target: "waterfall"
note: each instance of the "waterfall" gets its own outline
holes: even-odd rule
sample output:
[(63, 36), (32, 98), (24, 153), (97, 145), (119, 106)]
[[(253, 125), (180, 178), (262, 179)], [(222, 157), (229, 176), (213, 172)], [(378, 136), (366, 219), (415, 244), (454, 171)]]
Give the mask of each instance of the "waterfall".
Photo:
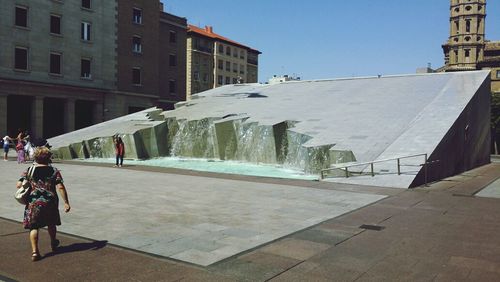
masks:
[(178, 120), (178, 126), (171, 140), (170, 156), (175, 157), (207, 158), (214, 158), (218, 157), (217, 147), (215, 146), (216, 142), (215, 137), (215, 130), (213, 120), (214, 119), (207, 118), (199, 120)]

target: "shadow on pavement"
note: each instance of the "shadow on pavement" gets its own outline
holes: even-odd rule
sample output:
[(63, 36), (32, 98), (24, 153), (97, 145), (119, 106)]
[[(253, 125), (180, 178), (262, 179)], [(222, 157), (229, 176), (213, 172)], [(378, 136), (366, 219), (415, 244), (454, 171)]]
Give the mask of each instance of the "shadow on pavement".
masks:
[(102, 240), (104, 241), (97, 241), (86, 243), (76, 243), (65, 246), (61, 246), (57, 248), (54, 252), (48, 253), (44, 256), (44, 258), (56, 255), (58, 254), (76, 252), (90, 250), (97, 250), (102, 248), (106, 246), (108, 242), (107, 240)]

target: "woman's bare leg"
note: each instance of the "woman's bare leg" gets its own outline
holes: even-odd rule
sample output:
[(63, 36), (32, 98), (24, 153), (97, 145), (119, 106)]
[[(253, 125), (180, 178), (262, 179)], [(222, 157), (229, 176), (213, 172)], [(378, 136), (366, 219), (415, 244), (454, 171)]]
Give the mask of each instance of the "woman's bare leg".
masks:
[(30, 232), (30, 240), (33, 254), (34, 252), (39, 253), (38, 244), (38, 229), (31, 229)]

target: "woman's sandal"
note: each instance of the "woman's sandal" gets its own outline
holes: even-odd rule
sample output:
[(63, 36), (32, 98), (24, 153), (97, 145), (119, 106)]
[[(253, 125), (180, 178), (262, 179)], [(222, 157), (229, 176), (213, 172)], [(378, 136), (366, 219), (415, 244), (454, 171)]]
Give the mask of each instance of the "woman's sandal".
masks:
[(55, 240), (51, 242), (51, 248), (53, 252), (56, 251), (57, 247), (59, 246), (60, 242), (58, 239), (55, 239)]
[(41, 254), (40, 256), (39, 252), (32, 252), (31, 260), (34, 262), (35, 261), (37, 261), (41, 259)]

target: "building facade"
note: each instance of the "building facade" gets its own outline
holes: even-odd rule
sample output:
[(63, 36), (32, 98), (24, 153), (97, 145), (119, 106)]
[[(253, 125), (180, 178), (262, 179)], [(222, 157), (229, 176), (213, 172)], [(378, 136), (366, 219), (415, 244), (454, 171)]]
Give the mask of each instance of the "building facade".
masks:
[(213, 32), (213, 28), (209, 26), (201, 28), (189, 24), (187, 34), (187, 57), (186, 84), (187, 100), (193, 94), (215, 88), (224, 85), (242, 83), (254, 83), (258, 81), (258, 57), (261, 52), (224, 37)]
[(448, 41), (442, 46), (445, 58), (445, 65), (440, 71), (461, 71), (487, 69), (491, 71), (491, 87), (492, 93), (500, 93), (500, 41), (490, 41), (485, 38), (486, 0), (450, 0), (450, 35)]
[[(2, 0), (0, 14), (0, 132), (15, 135), (18, 128), (28, 129), (33, 136), (47, 138), (71, 131), (152, 106), (172, 106), (162, 103), (163, 92), (162, 81), (178, 80), (185, 75), (185, 64), (181, 62), (167, 71), (160, 68), (161, 57), (166, 53), (176, 53), (181, 59), (187, 25), (186, 19), (163, 13), (161, 2), (148, 0), (90, 0), (72, 1), (22, 0), (10, 1)], [(175, 44), (164, 44), (163, 38), (165, 30), (176, 30), (181, 39)], [(185, 100), (185, 89), (181, 85), (170, 102)], [(161, 21), (162, 17), (170, 20)]]

